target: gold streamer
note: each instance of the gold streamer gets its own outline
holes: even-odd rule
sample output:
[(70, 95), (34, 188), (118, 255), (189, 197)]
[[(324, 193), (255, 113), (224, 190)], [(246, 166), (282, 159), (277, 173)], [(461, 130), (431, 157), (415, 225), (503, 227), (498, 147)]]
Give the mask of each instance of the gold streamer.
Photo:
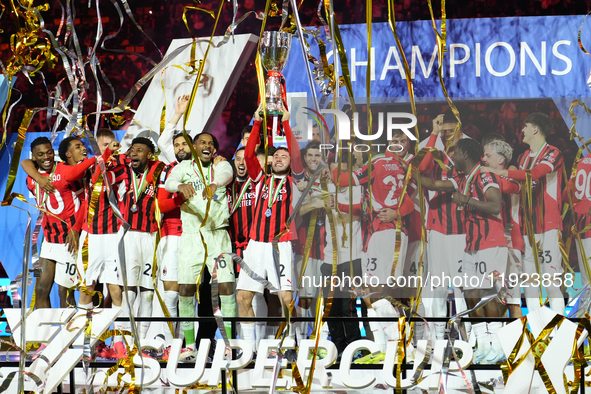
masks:
[(450, 144), (457, 137), (460, 132), (461, 126), (462, 125), (459, 112), (455, 105), (449, 96), (443, 80), (443, 61), (446, 50), (446, 17), (445, 0), (441, 0), (441, 11), (442, 15), (441, 20), (441, 34), (437, 29), (432, 6), (431, 0), (428, 0), (428, 6), (430, 13), (432, 24), (436, 37), (438, 52), (438, 75), (442, 90), (452, 111), (458, 122), (453, 135), (446, 143), (446, 152), (449, 150)]
[(581, 32), (585, 22), (587, 18), (591, 12), (588, 12), (585, 16), (578, 31), (578, 44), (583, 53), (587, 55), (591, 55), (583, 46), (581, 39)]
[[(224, 1), (220, 0), (216, 18), (205, 54), (203, 59), (200, 63), (196, 79), (191, 92), (187, 106), (186, 113), (190, 113), (192, 108), (202, 75), (205, 63), (213, 41), (213, 37), (223, 9)], [(189, 147), (197, 165), (201, 179), (206, 179), (202, 168), (201, 161), (198, 157), (192, 143), (191, 139), (186, 130), (186, 124), (188, 119), (188, 115), (183, 118), (183, 136)], [(207, 246), (201, 230), (205, 225), (208, 219), (211, 201), (213, 196), (208, 184), (206, 187), (208, 197), (208, 201), (206, 206), (206, 210), (203, 221), (200, 227), (199, 232), (204, 248), (204, 261), (203, 266), (205, 266), (208, 257)], [(197, 290), (199, 287), (201, 278), (203, 271), (203, 269), (196, 280)], [(197, 291), (196, 296), (199, 303), (199, 292)], [(210, 165), (214, 165), (212, 161)]]
[[(156, 295), (165, 317), (170, 319), (170, 314), (161, 296), (156, 282), (156, 278), (158, 271), (158, 265), (157, 252), (159, 243), (161, 239), (161, 213), (157, 196), (157, 192), (159, 189), (156, 184), (160, 178), (160, 175), (165, 166), (164, 162), (160, 162), (153, 173), (152, 180), (153, 187), (156, 192), (154, 195), (155, 211), (154, 213), (156, 222), (158, 227), (156, 237), (153, 258), (153, 264), (152, 277), (154, 289)], [(166, 321), (169, 329), (174, 339), (174, 330), (171, 321)]]
[[(524, 201), (527, 214), (523, 215), (526, 232), (530, 245), (532, 249), (533, 257), (537, 274), (541, 277), (541, 272), (538, 253), (538, 244), (536, 241), (533, 226), (531, 219), (533, 216), (532, 200), (533, 196), (533, 184), (531, 170), (526, 170), (526, 176), (525, 187), (522, 187), (522, 201)], [(539, 289), (539, 297), (540, 305), (544, 306), (541, 289)]]
[[(388, 0), (388, 22), (394, 36), (398, 50), (402, 58), (411, 107), (413, 115), (417, 116), (414, 91), (414, 87), (409, 66), (404, 50), (397, 34), (396, 25), (394, 0)], [(426, 246), (425, 210), (425, 205), (423, 197), (419, 197), (419, 204), (421, 223), (421, 242), (420, 247), (418, 275), (422, 277), (424, 253)], [(416, 298), (411, 301), (412, 312), (416, 312), (420, 303), (422, 291), (422, 282), (417, 290)], [(420, 178), (417, 181), (417, 190), (418, 196), (423, 196), (422, 184)], [(414, 331), (414, 322), (410, 323), (410, 337), (412, 338)], [(415, 125), (415, 136), (419, 141), (419, 134), (418, 125)], [(415, 143), (415, 155), (419, 153), (419, 144)]]

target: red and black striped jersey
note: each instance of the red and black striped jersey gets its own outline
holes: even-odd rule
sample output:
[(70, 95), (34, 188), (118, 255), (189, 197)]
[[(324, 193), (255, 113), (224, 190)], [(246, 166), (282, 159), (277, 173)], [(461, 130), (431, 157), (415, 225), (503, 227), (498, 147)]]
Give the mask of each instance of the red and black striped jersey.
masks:
[(140, 186), (144, 173), (137, 173), (128, 165), (122, 165), (115, 167), (112, 171), (115, 175), (115, 181), (113, 186), (117, 191), (119, 202), (119, 207), (124, 218), (129, 224), (132, 230), (151, 233), (157, 231), (158, 227), (155, 218), (155, 201), (157, 190), (158, 189), (155, 185), (160, 179), (154, 179), (154, 172), (161, 162), (157, 161), (148, 161), (148, 171), (145, 177), (145, 185), (140, 195), (137, 200), (135, 199), (133, 182)]
[[(433, 230), (443, 234), (449, 235), (464, 234), (465, 230), (463, 223), (465, 222), (464, 214), (464, 210), (457, 210), (457, 204), (451, 201), (452, 192), (444, 192), (428, 191), (425, 189), (428, 202), (428, 207), (426, 225), (427, 230)], [(459, 176), (454, 167), (453, 161), (447, 153), (440, 151), (442, 155), (442, 161), (449, 169), (442, 169), (434, 160), (430, 151), (426, 154), (420, 166), (420, 171), (437, 180), (447, 180)], [(434, 147), (438, 139), (438, 135), (431, 134), (426, 147)]]
[[(89, 215), (84, 215), (84, 219), (83, 230), (91, 234), (110, 234), (117, 233), (119, 226), (118, 221), (110, 207), (108, 196), (107, 187), (103, 179), (101, 171), (97, 164), (94, 169), (93, 177), (87, 186), (86, 197), (83, 209), (88, 213), (88, 207), (92, 199), (92, 194), (95, 186), (100, 179), (101, 185), (91, 222), (88, 222)], [(106, 171), (106, 173), (111, 184), (115, 181), (114, 173)]]
[[(537, 153), (528, 150), (519, 157), (518, 163), (519, 169), (508, 172), (510, 178), (520, 181), (526, 181), (526, 170), (531, 170), (532, 178), (532, 216), (530, 219), (533, 225), (534, 233), (541, 234), (547, 231), (555, 229), (562, 230), (562, 219), (560, 210), (562, 203), (562, 177), (563, 157), (561, 152), (555, 147), (544, 143)], [(521, 223), (525, 224), (524, 219), (525, 209), (522, 209), (521, 219)], [(522, 201), (522, 207), (527, 207), (527, 201)], [(526, 226), (523, 224), (523, 234), (526, 234)]]
[[(82, 229), (91, 234), (110, 234), (117, 233), (120, 225), (110, 206), (108, 197), (109, 195), (106, 184), (105, 185), (100, 167), (97, 164), (93, 166), (93, 172), (91, 180), (87, 183), (86, 198), (83, 207), (84, 211), (88, 213), (88, 207), (92, 199), (93, 189), (100, 179), (101, 185), (95, 207), (94, 214), (90, 223), (88, 221), (90, 215), (84, 214), (84, 221)], [(115, 174), (109, 170), (128, 161), (125, 155), (118, 155), (110, 158), (106, 166), (108, 177), (110, 184), (115, 183)], [(108, 148), (103, 155), (103, 158), (110, 156), (111, 152)]]
[(248, 242), (250, 229), (253, 224), (253, 216), (255, 209), (257, 198), (256, 194), (257, 188), (257, 183), (250, 178), (241, 180), (236, 176), (230, 185), (226, 187), (230, 212), (229, 231), (230, 236), (237, 249), (245, 248)]
[(266, 176), (255, 154), (255, 149), (260, 140), (259, 130), (261, 122), (255, 121), (244, 155), (249, 177), (257, 182), (257, 196), (254, 217), (254, 221), (249, 233), (251, 239), (261, 242), (271, 242), (278, 234), (283, 233), (279, 240), (280, 242), (292, 240), (291, 228), (286, 228), (286, 223), (292, 211), (292, 193), (293, 177), (300, 180), (303, 176), (303, 169), (299, 146), (293, 135), (288, 121), (282, 122), (290, 155), (290, 165), (293, 176), (289, 175), (279, 176)]
[(76, 213), (80, 207), (80, 202), (76, 194), (72, 183), (67, 182), (66, 177), (66, 173), (69, 169), (67, 164), (63, 163), (56, 163), (52, 174), (39, 169), (39, 173), (44, 176), (52, 176), (51, 182), (56, 189), (55, 193), (46, 193), (41, 189), (36, 187), (37, 184), (29, 175), (26, 180), (27, 187), (35, 197), (37, 204), (52, 214), (52, 215), (45, 213), (43, 220), (44, 238), (47, 242), (64, 244), (69, 231), (76, 222)]
[(161, 225), (161, 237), (169, 236), (178, 236), (182, 235), (182, 227), (180, 206), (185, 199), (178, 193), (170, 193), (165, 188), (165, 182), (173, 168), (179, 164), (176, 160), (165, 167), (161, 174), (159, 182), (158, 197), (159, 207), (163, 215)]
[(279, 242), (288, 241), (292, 239), (291, 229), (286, 227), (287, 220), (291, 214), (292, 210), (292, 189), (293, 185), (291, 176), (287, 175), (282, 177), (272, 176), (262, 179), (256, 186), (256, 192), (257, 198), (254, 213), (254, 219), (249, 232), (249, 238), (259, 242), (271, 242), (279, 233), (286, 232), (279, 238)]
[[(465, 251), (477, 251), (499, 246), (507, 246), (504, 234), (504, 227), (500, 212), (498, 215), (487, 214), (469, 205), (465, 205), (463, 211), (466, 211), (465, 215), (466, 221), (466, 246)], [(475, 167), (472, 174), (457, 176), (449, 180), (452, 181), (459, 192), (480, 201), (487, 201), (485, 194), (490, 187), (500, 189), (498, 178), (495, 174), (480, 171), (479, 167)]]

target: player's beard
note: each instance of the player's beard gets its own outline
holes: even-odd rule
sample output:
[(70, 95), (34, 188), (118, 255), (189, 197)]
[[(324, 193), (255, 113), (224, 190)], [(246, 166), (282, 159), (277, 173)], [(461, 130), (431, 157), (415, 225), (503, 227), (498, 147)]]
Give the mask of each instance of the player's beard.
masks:
[(185, 160), (190, 160), (192, 156), (190, 152), (186, 152), (182, 151), (185, 153), (184, 157), (180, 158), (176, 153), (175, 156), (175, 157), (178, 163), (179, 163)]
[(276, 171), (273, 167), (273, 174), (281, 176), (288, 175), (292, 169), (289, 167), (283, 171)]

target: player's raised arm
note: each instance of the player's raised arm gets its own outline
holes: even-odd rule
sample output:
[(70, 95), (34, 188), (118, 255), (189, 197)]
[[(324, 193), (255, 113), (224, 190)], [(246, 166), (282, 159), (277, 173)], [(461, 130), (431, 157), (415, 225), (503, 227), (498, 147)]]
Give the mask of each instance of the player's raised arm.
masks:
[[(436, 142), (444, 122), (444, 115), (440, 113), (433, 121), (433, 129), (425, 148), (430, 148), (435, 147)], [(435, 161), (434, 160), (431, 152), (428, 152), (424, 157), (419, 167), (419, 171), (422, 173), (428, 173), (432, 171), (435, 165)]]
[[(435, 180), (431, 178), (425, 176), (421, 176), (421, 181), (422, 187), (423, 187), (429, 190), (436, 191), (452, 191), (456, 190), (456, 184), (449, 180)], [(416, 173), (412, 176), (416, 178)]]
[(304, 169), (302, 164), (300, 148), (298, 143), (293, 134), (289, 124), (290, 113), (286, 109), (284, 104), (282, 104), (282, 108), (283, 114), (282, 119), (282, 123), (285, 134), (289, 152), (290, 152), (292, 174), (296, 180), (302, 179), (304, 174)]
[(174, 115), (166, 125), (164, 130), (158, 141), (158, 146), (161, 152), (161, 155), (170, 163), (174, 162), (176, 159), (174, 152), (173, 141), (173, 135), (175, 134), (176, 126), (186, 111), (189, 99), (189, 95), (182, 95), (177, 98)]
[(248, 176), (255, 181), (259, 181), (264, 174), (263, 170), (256, 156), (256, 149), (260, 142), (260, 130), (261, 120), (259, 112), (262, 108), (262, 103), (256, 111), (254, 115), (255, 121), (249, 138), (245, 150), (244, 157), (246, 164), (247, 168)]

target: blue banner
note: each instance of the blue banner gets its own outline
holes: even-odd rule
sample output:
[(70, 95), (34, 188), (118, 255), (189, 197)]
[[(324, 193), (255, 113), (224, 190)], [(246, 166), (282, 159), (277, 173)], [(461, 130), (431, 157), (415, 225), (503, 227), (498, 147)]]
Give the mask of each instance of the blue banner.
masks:
[[(447, 21), (447, 51), (444, 55), (443, 74), (446, 87), (450, 96), (460, 98), (525, 98), (548, 97), (588, 97), (591, 93), (587, 83), (591, 61), (591, 57), (584, 54), (578, 46), (577, 35), (584, 16), (552, 16), (548, 17), (528, 17), (461, 19)], [(420, 98), (444, 98), (437, 74), (439, 63), (437, 57), (436, 38), (431, 21), (397, 22), (397, 32), (410, 67), (416, 96)], [(392, 31), (387, 23), (373, 23), (372, 30), (371, 97), (408, 97), (402, 59), (396, 45)], [(349, 65), (351, 79), (355, 98), (366, 96), (367, 48), (367, 29), (365, 24), (341, 26), (341, 34)], [(289, 59), (283, 72), (288, 92), (303, 92), (311, 94), (299, 41), (294, 38)], [(583, 29), (581, 38), (584, 45), (591, 47), (591, 27), (586, 25)], [(326, 33), (322, 28), (319, 37), (326, 43), (328, 62), (332, 63), (332, 44), (326, 40)], [(318, 46), (313, 38), (309, 38), (313, 56), (320, 60)]]

